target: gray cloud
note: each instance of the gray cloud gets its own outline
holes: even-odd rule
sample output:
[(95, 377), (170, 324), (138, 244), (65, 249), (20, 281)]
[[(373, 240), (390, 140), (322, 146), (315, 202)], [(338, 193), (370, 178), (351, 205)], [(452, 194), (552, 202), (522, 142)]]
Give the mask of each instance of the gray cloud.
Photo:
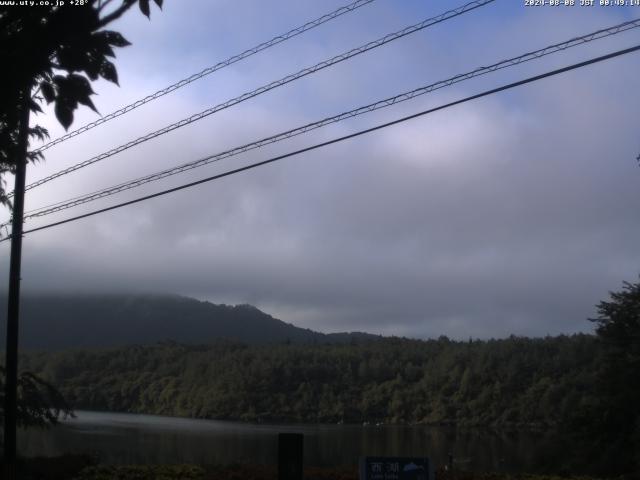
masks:
[[(493, 337), (513, 334), (538, 335), (589, 331), (593, 305), (626, 280), (635, 280), (640, 268), (640, 231), (636, 207), (640, 202), (637, 129), (637, 61), (625, 58), (452, 109), (362, 138), (136, 206), (27, 236), (24, 251), (24, 290), (135, 290), (174, 292), (225, 303), (250, 302), (287, 321), (323, 331), (357, 330), (413, 336)], [(307, 79), (152, 142), (29, 194), (30, 207), (115, 183), (306, 122), (620, 20), (610, 10), (563, 10), (560, 15), (496, 6), (497, 14), (483, 12)], [(426, 15), (424, 7), (412, 2), (401, 8), (383, 3), (358, 16), (264, 56), (140, 110), (123, 120), (52, 149), (47, 162), (31, 169), (32, 180), (232, 96), (339, 50), (347, 41), (351, 47), (388, 30), (387, 19), (398, 27)], [(192, 35), (208, 36), (208, 27), (195, 21), (201, 15), (173, 10), (155, 16), (150, 24), (128, 18), (121, 28), (131, 28), (134, 44), (123, 58), (122, 92), (108, 87), (100, 98), (106, 112), (125, 98), (138, 98), (168, 80), (167, 66), (175, 61), (178, 79), (184, 66), (209, 57), (205, 46), (193, 43)], [(628, 43), (628, 36), (502, 74), (498, 74), (349, 122), (123, 195), (122, 200), (287, 151), (381, 122)], [(279, 31), (260, 26), (267, 13), (257, 6), (234, 13), (230, 3), (220, 2), (205, 9), (243, 18), (258, 31), (249, 32), (237, 26), (210, 34), (219, 59)], [(295, 1), (277, 5), (277, 9), (294, 8), (281, 22), (290, 26), (309, 16)], [(135, 60), (162, 73), (147, 76), (135, 69)], [(445, 52), (437, 42), (453, 36), (459, 41)], [(482, 44), (470, 40), (481, 30), (490, 39)], [(6, 243), (0, 252), (3, 265), (8, 263)], [(189, 18), (195, 27), (179, 28)], [(43, 122), (59, 131), (52, 119)]]

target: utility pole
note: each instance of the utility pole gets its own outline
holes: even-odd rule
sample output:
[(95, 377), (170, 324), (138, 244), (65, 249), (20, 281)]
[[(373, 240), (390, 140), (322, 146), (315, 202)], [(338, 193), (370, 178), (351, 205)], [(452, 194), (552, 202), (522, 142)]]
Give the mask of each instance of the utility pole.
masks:
[(25, 88), (22, 92), (22, 97), (20, 103), (20, 118), (16, 156), (15, 184), (13, 206), (10, 261), (6, 346), (4, 416), (4, 457), (8, 478), (15, 478), (16, 459), (17, 395), (17, 377), (19, 318), (20, 296), (22, 237), (23, 227), (24, 201), (30, 109), (30, 88)]

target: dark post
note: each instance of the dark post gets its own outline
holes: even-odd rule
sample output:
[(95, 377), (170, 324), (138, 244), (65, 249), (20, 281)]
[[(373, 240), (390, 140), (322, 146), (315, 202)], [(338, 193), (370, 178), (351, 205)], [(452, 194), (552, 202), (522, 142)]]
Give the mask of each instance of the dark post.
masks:
[(20, 122), (18, 138), (12, 223), (8, 301), (6, 344), (4, 422), (4, 457), (10, 478), (15, 471), (16, 455), (17, 393), (17, 368), (20, 291), (21, 259), (25, 184), (28, 140), (30, 89), (24, 89), (21, 103)]
[(303, 434), (295, 433), (279, 433), (278, 438), (278, 480), (302, 480), (303, 476)]

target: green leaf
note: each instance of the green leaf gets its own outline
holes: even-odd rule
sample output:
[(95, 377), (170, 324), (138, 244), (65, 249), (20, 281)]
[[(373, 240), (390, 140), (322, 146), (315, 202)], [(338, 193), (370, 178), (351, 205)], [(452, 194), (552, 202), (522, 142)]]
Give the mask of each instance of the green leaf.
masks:
[(56, 102), (55, 109), (55, 113), (58, 120), (63, 126), (67, 131), (73, 120), (73, 110), (70, 105), (63, 101), (59, 98)]
[(100, 67), (100, 76), (107, 80), (119, 85), (118, 80), (117, 72), (114, 64), (106, 60), (105, 60)]
[(35, 125), (34, 127), (30, 127), (29, 130), (29, 135), (37, 138), (42, 141), (44, 141), (44, 139), (49, 137), (49, 135), (48, 130), (43, 127), (39, 125)]
[(82, 49), (77, 48), (75, 45), (63, 45), (58, 50), (56, 55), (61, 68), (68, 71), (81, 71), (85, 69), (86, 59), (86, 52)]
[(95, 32), (91, 37), (91, 45), (90, 50), (94, 56), (106, 56), (115, 57), (113, 49), (109, 42), (110, 37), (107, 32)]
[(116, 47), (126, 47), (132, 44), (124, 38), (119, 32), (111, 31), (103, 31), (99, 32), (109, 45), (112, 45)]
[(98, 59), (92, 58), (88, 61), (84, 70), (87, 75), (92, 81), (96, 80), (100, 74), (102, 62), (105, 61), (103, 56), (102, 59)]
[(66, 79), (66, 77), (62, 75), (57, 75), (53, 77), (53, 81), (59, 89), (65, 83)]
[(38, 161), (44, 160), (44, 156), (42, 152), (38, 151), (31, 151), (27, 152), (27, 158), (29, 162), (34, 163)]
[(49, 105), (52, 101), (54, 101), (56, 94), (55, 95), (55, 90), (53, 86), (50, 82), (46, 81), (42, 81), (40, 85), (41, 91), (43, 95), (43, 96)]
[(68, 83), (72, 90), (80, 96), (85, 97), (95, 93), (92, 89), (91, 85), (87, 78), (81, 75), (75, 74), (70, 74), (67, 78)]
[(97, 112), (97, 110), (90, 97), (94, 92), (88, 79), (82, 75), (74, 74), (70, 74), (65, 77), (58, 75), (53, 79), (58, 88), (58, 92), (56, 104), (56, 114), (66, 118), (66, 110), (75, 110), (79, 103), (87, 106)]
[(37, 113), (42, 113), (42, 110), (39, 104), (33, 100), (30, 100), (29, 103), (30, 110)]
[(149, 18), (150, 18), (150, 11), (149, 0), (139, 0), (139, 7), (142, 13)]
[(80, 98), (79, 97), (78, 102), (92, 109), (94, 112), (99, 113), (97, 109), (90, 98), (87, 96), (88, 97)]

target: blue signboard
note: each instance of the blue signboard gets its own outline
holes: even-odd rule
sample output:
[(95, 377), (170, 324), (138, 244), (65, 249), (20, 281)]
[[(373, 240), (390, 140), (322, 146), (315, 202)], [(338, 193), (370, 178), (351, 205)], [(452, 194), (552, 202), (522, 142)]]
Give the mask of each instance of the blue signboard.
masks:
[(359, 476), (360, 480), (434, 480), (433, 466), (428, 458), (412, 457), (361, 457), (359, 468)]

